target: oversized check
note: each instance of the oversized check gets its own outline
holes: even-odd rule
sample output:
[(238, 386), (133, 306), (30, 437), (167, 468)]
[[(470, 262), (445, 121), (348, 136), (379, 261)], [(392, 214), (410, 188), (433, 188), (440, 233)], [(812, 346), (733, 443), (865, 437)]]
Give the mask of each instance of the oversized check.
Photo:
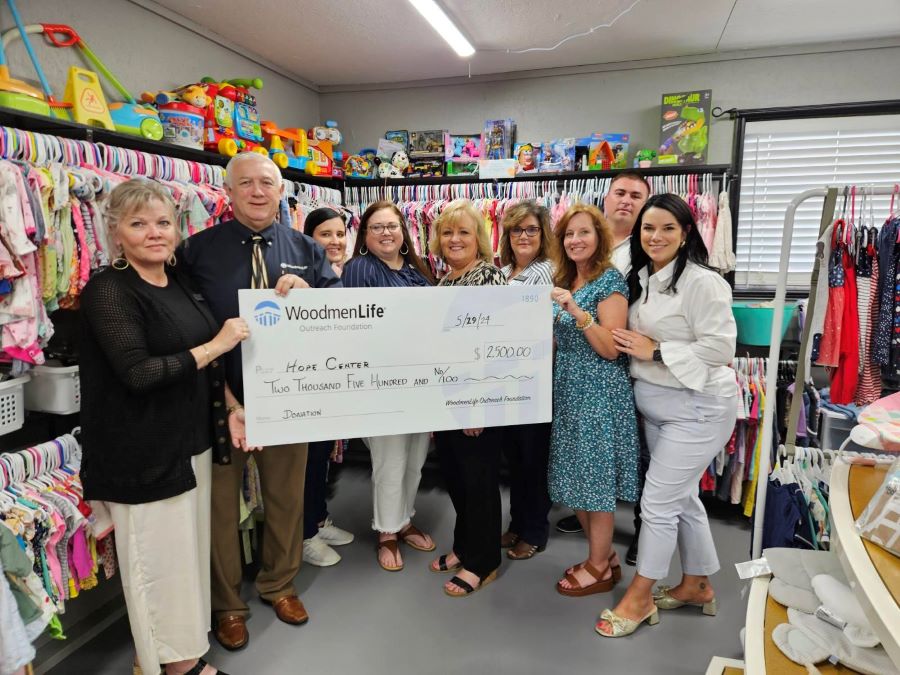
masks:
[(552, 405), (552, 317), (548, 286), (294, 289), (284, 298), (270, 290), (240, 290), (240, 314), (251, 328), (251, 336), (242, 345), (244, 396), (248, 441), (252, 446), (455, 429), (498, 426), (550, 421)]

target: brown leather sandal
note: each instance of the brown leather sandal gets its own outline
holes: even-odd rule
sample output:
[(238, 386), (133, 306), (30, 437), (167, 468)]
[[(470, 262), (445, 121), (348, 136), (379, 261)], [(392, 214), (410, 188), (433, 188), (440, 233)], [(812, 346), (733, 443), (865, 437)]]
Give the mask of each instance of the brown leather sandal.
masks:
[(427, 552), (433, 551), (436, 549), (436, 545), (433, 541), (433, 539), (430, 547), (424, 547), (417, 544), (410, 540), (410, 537), (417, 536), (422, 537), (424, 540), (427, 536), (411, 523), (408, 526), (399, 532), (399, 537), (407, 545), (416, 550)]
[(570, 585), (570, 588), (562, 587), (561, 582), (557, 582), (556, 589), (560, 594), (571, 597), (582, 597), (598, 593), (603, 593), (611, 591), (616, 584), (610, 568), (610, 577), (603, 579), (603, 573), (594, 566), (590, 562), (586, 562), (582, 568), (588, 572), (596, 581), (583, 587), (574, 574), (566, 573), (565, 578)]
[(393, 539), (389, 540), (379, 541), (377, 545), (377, 557), (378, 563), (384, 570), (393, 572), (402, 570), (404, 566), (403, 564), (393, 566), (384, 564), (382, 561), (380, 554), (383, 548), (384, 549), (388, 550), (396, 562), (398, 556), (398, 540)]
[(542, 552), (546, 549), (546, 545), (534, 545), (530, 544), (523, 539), (519, 539), (515, 544), (515, 545), (507, 550), (507, 557), (512, 560), (526, 560), (534, 557), (537, 553)]

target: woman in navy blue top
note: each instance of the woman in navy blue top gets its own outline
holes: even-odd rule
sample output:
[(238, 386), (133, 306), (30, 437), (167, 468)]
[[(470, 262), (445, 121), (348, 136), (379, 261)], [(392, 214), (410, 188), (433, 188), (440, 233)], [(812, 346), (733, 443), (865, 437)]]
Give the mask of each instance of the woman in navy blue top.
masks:
[[(319, 441), (309, 443), (305, 478), (304, 507), (303, 562), (322, 567), (333, 565), (341, 560), (340, 554), (331, 547), (352, 543), (354, 538), (353, 534), (335, 525), (329, 514), (326, 503), (329, 461), (339, 453), (342, 441)], [(346, 254), (346, 224), (340, 212), (324, 207), (313, 210), (307, 215), (303, 225), (303, 232), (322, 246), (335, 274), (340, 277)]]
[[(422, 532), (411, 523), (422, 468), (429, 449), (430, 441), (428, 432), (363, 438), (371, 453), (373, 490), (373, 529), (378, 532), (378, 564), (387, 571), (400, 571), (404, 566), (398, 547), (400, 540), (416, 550), (429, 551), (436, 549), (431, 536)], [(402, 213), (391, 201), (380, 201), (368, 206), (361, 219), (353, 256), (344, 266), (342, 280), (344, 287), (409, 287), (434, 285), (432, 275), (416, 253)]]

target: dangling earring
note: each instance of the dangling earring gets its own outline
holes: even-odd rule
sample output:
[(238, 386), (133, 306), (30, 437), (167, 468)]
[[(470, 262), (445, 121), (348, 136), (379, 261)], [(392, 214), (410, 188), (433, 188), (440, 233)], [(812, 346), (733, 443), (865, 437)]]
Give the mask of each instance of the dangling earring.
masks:
[(177, 263), (177, 259), (175, 254), (174, 251), (173, 252), (170, 256), (167, 262), (171, 267), (175, 267)]
[[(405, 241), (404, 242), (399, 251), (399, 253), (403, 256), (407, 255), (409, 252), (409, 248)], [(407, 250), (402, 250), (405, 248)]]
[(368, 254), (368, 250), (365, 244), (364, 244), (360, 247), (359, 254), (360, 255), (364, 256)]
[(686, 239), (684, 241), (683, 239), (680, 245), (679, 248), (683, 248), (686, 244)]
[(130, 265), (127, 259), (123, 257), (117, 257), (111, 262), (111, 266), (115, 269), (119, 271), (123, 271), (127, 269)]

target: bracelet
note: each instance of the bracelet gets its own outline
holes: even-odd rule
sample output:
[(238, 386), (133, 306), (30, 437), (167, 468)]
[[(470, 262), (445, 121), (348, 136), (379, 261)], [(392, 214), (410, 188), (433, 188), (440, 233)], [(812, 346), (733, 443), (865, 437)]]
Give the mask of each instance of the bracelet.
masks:
[(587, 313), (587, 319), (585, 319), (583, 323), (577, 323), (577, 321), (575, 325), (578, 330), (583, 331), (595, 324), (594, 317)]
[(227, 416), (229, 416), (236, 411), (244, 408), (243, 405), (242, 405), (238, 403), (228, 407), (227, 410)]
[(204, 352), (207, 359), (207, 365), (213, 361), (213, 359), (207, 347), (206, 343), (204, 343), (200, 345)]

